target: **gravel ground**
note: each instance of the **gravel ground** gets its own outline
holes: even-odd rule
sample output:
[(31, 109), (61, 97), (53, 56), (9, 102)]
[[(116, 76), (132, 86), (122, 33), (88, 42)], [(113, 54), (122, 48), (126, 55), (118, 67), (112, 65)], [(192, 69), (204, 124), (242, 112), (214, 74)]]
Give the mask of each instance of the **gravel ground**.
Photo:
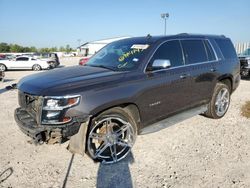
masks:
[[(0, 84), (0, 105), (1, 109), (0, 118), (0, 143), (1, 147), (0, 160), (0, 187), (64, 187), (105, 187), (109, 188), (116, 187), (219, 187), (250, 187), (250, 121), (240, 115), (240, 109), (243, 104), (250, 99), (250, 80), (242, 80), (240, 85), (232, 97), (230, 109), (223, 119), (217, 120), (208, 119), (202, 116), (197, 116), (156, 133), (142, 136), (138, 136), (132, 154), (123, 161), (113, 165), (104, 165), (94, 162), (86, 156), (73, 155), (66, 150), (67, 142), (61, 145), (45, 145), (37, 146), (28, 143), (29, 138), (24, 135), (18, 128), (14, 120), (13, 113), (14, 109), (18, 106), (17, 99), (17, 90), (8, 91), (4, 89), (7, 85), (18, 82), (21, 77), (36, 73), (32, 71), (8, 71), (6, 74), (6, 82)], [(65, 58), (61, 60), (63, 65), (70, 66), (78, 63), (78, 58)]]

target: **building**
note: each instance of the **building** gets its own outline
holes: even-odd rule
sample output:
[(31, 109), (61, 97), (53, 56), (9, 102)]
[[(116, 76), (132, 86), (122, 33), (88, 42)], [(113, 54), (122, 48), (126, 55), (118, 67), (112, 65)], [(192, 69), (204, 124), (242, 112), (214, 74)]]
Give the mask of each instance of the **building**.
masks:
[(101, 40), (96, 41), (88, 42), (82, 45), (77, 48), (78, 55), (82, 56), (86, 56), (89, 57), (93, 55), (102, 48), (108, 44), (115, 41), (123, 39), (129, 38), (131, 37), (116, 37), (118, 38), (113, 38)]
[(238, 55), (239, 54), (243, 53), (246, 49), (250, 48), (250, 42), (247, 42), (243, 43), (239, 43), (235, 44), (235, 48)]

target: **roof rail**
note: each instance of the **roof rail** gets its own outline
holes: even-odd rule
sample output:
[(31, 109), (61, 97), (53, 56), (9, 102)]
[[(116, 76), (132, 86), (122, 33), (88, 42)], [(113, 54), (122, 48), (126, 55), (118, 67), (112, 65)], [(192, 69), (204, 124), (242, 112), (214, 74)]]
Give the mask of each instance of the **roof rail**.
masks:
[(178, 33), (180, 34), (176, 34), (179, 35), (190, 35), (187, 33)]

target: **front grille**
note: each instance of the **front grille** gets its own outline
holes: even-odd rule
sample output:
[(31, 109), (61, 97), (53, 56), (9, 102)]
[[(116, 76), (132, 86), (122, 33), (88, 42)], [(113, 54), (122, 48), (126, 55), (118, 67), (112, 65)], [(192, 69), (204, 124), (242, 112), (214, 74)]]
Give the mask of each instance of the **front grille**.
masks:
[(39, 98), (40, 97), (29, 94), (23, 92), (19, 90), (18, 95), (18, 99), (20, 107), (24, 109), (28, 112), (36, 119), (38, 112), (39, 114), (40, 105)]

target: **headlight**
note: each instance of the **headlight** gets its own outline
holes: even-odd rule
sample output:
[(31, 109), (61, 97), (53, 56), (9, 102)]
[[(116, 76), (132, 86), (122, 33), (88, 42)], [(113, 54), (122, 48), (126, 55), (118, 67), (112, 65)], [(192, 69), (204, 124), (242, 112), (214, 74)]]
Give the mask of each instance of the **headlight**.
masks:
[(46, 110), (60, 110), (71, 107), (77, 105), (78, 105), (78, 104), (80, 100), (80, 96), (68, 96), (66, 97), (45, 97), (44, 102), (44, 104), (43, 109)]
[(41, 121), (42, 119), (42, 124), (62, 124), (71, 121), (71, 117), (65, 117), (65, 114), (67, 110), (68, 109), (79, 104), (80, 100), (80, 96), (66, 96), (62, 97), (45, 97), (44, 99), (42, 113)]

